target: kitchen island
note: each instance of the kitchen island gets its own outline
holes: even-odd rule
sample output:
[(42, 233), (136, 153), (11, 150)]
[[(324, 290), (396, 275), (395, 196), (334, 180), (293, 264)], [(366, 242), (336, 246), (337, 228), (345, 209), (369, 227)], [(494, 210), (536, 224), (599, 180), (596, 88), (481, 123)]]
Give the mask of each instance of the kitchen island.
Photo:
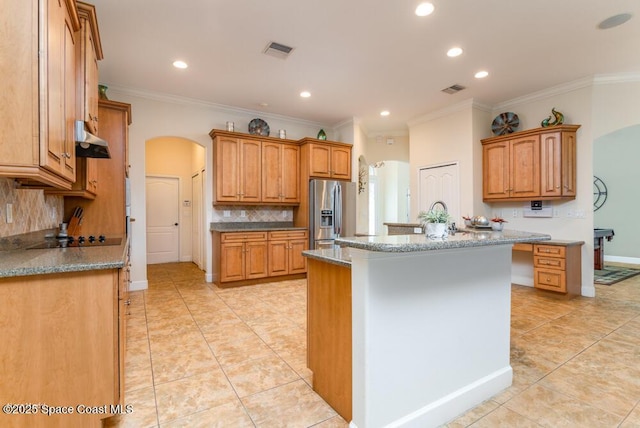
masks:
[[(327, 383), (324, 378), (339, 373), (352, 384), (327, 392), (338, 395), (338, 401), (348, 402), (347, 411), (335, 409), (355, 427), (407, 426), (427, 427), (440, 425), (496, 394), (512, 384), (512, 371), (509, 361), (510, 331), (511, 250), (514, 243), (548, 241), (548, 235), (506, 230), (501, 232), (485, 231), (461, 231), (443, 240), (434, 240), (418, 235), (341, 238), (336, 242), (349, 249), (304, 252), (309, 259), (308, 350), (309, 367), (314, 373), (314, 390)], [(350, 264), (350, 284), (345, 284), (344, 269)], [(319, 390), (319, 394), (335, 407), (334, 398)], [(332, 310), (330, 318), (322, 314)], [(315, 352), (323, 352), (319, 359)], [(323, 373), (322, 366), (330, 368)]]

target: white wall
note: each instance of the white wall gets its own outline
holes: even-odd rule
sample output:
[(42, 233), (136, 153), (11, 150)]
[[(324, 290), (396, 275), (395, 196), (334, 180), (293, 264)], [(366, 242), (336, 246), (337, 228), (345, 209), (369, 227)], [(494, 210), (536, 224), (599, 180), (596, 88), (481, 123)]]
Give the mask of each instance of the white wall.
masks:
[(596, 79), (593, 95), (594, 174), (602, 177), (609, 188), (609, 197), (603, 207), (594, 213), (594, 226), (614, 228), (616, 235), (612, 241), (604, 243), (605, 260), (640, 264), (640, 232), (637, 226), (637, 214), (640, 210), (640, 200), (637, 196), (640, 171), (638, 164), (640, 152), (640, 75), (626, 75), (606, 76)]
[[(410, 182), (412, 199), (410, 218), (415, 220), (419, 211), (418, 200), (419, 169), (425, 167), (450, 162), (458, 162), (460, 177), (460, 214), (473, 213), (477, 208), (482, 196), (482, 191), (478, 192), (478, 180), (481, 184), (481, 151), (478, 133), (477, 117), (481, 118), (487, 115), (483, 108), (471, 100), (467, 100), (448, 109), (416, 119), (410, 123)], [(461, 217), (452, 220), (458, 224), (464, 223)]]
[[(132, 290), (147, 288), (146, 267), (146, 216), (145, 193), (145, 142), (154, 138), (171, 136), (193, 141), (205, 148), (205, 168), (207, 172), (205, 207), (203, 230), (208, 231), (212, 216), (212, 160), (211, 151), (212, 143), (208, 133), (213, 129), (225, 129), (226, 121), (235, 121), (235, 131), (246, 132), (250, 120), (259, 117), (268, 122), (274, 136), (278, 129), (286, 129), (288, 139), (299, 139), (305, 137), (315, 137), (320, 128), (324, 129), (329, 139), (335, 139), (336, 132), (329, 126), (321, 124), (257, 112), (222, 107), (218, 105), (174, 97), (165, 97), (146, 93), (124, 91), (111, 85), (109, 99), (132, 104), (132, 123), (129, 129), (129, 139), (130, 171), (132, 198), (131, 214), (136, 220), (132, 225), (132, 242), (131, 263)], [(211, 239), (206, 239), (205, 258), (206, 264), (206, 280), (212, 281), (212, 248)]]

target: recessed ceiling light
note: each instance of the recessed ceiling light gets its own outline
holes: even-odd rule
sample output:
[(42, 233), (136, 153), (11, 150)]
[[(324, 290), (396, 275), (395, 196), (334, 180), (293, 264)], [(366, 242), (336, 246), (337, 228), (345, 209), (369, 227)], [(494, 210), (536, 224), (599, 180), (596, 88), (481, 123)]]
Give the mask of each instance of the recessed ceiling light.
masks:
[(415, 10), (416, 15), (421, 17), (429, 15), (434, 11), (434, 5), (431, 3), (425, 2), (420, 4), (419, 4)]
[(608, 29), (616, 27), (625, 23), (633, 16), (629, 13), (623, 13), (621, 14), (615, 15), (608, 18), (599, 23), (598, 26), (599, 29)]
[(450, 49), (449, 49), (447, 53), (447, 56), (452, 57), (456, 57), (462, 54), (463, 50), (459, 47), (455, 47)]
[(382, 116), (389, 116), (390, 114), (391, 113), (387, 110), (383, 110), (385, 111), (381, 111), (380, 114)]
[(264, 102), (262, 102), (258, 104), (260, 105), (258, 106), (265, 108), (263, 107), (268, 107), (268, 103)]
[(479, 71), (476, 73), (475, 73), (474, 77), (480, 79), (487, 77), (489, 74), (488, 72), (483, 70), (484, 71)]
[(173, 62), (173, 66), (180, 69), (186, 69), (188, 66), (189, 65), (185, 62), (180, 60), (177, 60)]
[(306, 91), (304, 91), (300, 93), (300, 97), (305, 98), (307, 98), (311, 96), (310, 92)]

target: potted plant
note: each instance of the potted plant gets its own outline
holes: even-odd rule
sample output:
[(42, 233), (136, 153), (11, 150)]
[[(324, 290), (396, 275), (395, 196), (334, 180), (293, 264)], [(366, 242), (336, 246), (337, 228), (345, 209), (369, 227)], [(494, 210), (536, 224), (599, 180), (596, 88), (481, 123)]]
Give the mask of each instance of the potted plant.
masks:
[(420, 211), (418, 215), (418, 219), (425, 230), (426, 235), (430, 238), (442, 238), (448, 236), (448, 224), (450, 220), (449, 214), (443, 210), (430, 210), (428, 211)]
[(471, 217), (467, 215), (468, 216), (462, 216), (462, 217), (464, 221), (465, 226), (470, 227), (468, 226), (472, 226), (472, 219)]
[(508, 222), (506, 220), (500, 217), (495, 217), (491, 219), (491, 224), (492, 230), (497, 231), (502, 231), (503, 229), (503, 223), (504, 223)]

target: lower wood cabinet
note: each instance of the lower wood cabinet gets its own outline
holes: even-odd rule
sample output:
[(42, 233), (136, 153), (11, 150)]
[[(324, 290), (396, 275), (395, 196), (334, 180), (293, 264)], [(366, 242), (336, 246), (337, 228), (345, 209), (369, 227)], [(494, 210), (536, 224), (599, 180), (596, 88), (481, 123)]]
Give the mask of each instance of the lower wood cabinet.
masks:
[(582, 242), (571, 245), (559, 245), (537, 244), (533, 244), (534, 276), (534, 287), (541, 289), (571, 294), (581, 295), (581, 250)]
[(213, 232), (213, 239), (214, 255), (214, 272), (218, 277), (218, 282), (223, 284), (289, 275), (302, 274), (306, 272), (306, 258), (302, 256), (302, 252), (308, 248), (308, 232), (304, 230), (285, 231), (257, 232)]
[(308, 235), (306, 231), (276, 231), (269, 233), (269, 276), (286, 275), (306, 272), (306, 258), (301, 254), (307, 247)]
[(220, 240), (220, 282), (236, 281), (266, 277), (268, 272), (267, 259), (267, 232), (249, 232), (247, 233), (223, 233)]
[[(117, 404), (124, 404), (124, 364), (126, 292), (128, 288), (128, 273), (123, 268), (0, 278), (0, 354), (2, 381), (0, 385), (0, 397), (7, 403), (71, 407), (74, 413), (45, 416), (42, 408), (37, 408), (37, 414), (0, 414), (0, 426), (68, 426), (101, 427), (101, 419), (109, 416)], [(82, 414), (79, 405), (95, 408), (97, 414)]]

